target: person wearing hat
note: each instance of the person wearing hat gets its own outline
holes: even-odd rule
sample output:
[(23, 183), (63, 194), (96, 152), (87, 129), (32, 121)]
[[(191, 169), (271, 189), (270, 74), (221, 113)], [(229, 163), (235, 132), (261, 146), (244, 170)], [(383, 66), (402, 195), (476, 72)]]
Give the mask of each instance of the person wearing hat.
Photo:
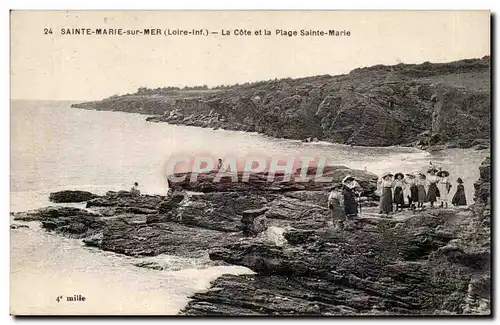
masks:
[(380, 208), (380, 214), (384, 214), (389, 215), (392, 211), (393, 206), (392, 205), (392, 197), (393, 179), (392, 181), (393, 174), (389, 172), (386, 172), (382, 174), (377, 183), (381, 193), (379, 206)]
[(405, 181), (405, 183), (407, 187), (409, 192), (408, 199), (410, 208), (413, 210), (415, 209), (415, 203), (418, 202), (418, 195), (417, 180), (414, 174), (410, 173), (406, 173), (407, 178)]
[[(441, 171), (441, 167), (439, 167), (431, 162), (430, 161), (430, 166), (427, 171), (427, 173), (432, 177), (428, 177), (428, 179), (427, 183), (430, 184), (433, 182), (429, 180), (433, 180), (436, 175), (437, 172)], [(435, 194), (436, 198), (436, 202), (440, 196), (440, 192), (439, 187), (436, 186)], [(431, 204), (431, 208), (433, 205), (434, 204)], [(437, 178), (438, 180), (440, 179), (438, 178)]]
[(131, 195), (135, 196), (139, 196), (140, 194), (140, 190), (138, 188), (139, 184), (136, 182), (134, 182), (134, 184), (132, 188), (130, 190)]
[(439, 178), (438, 184), (438, 188), (440, 193), (440, 207), (448, 207), (448, 195), (450, 190), (452, 186), (451, 183), (448, 178), (449, 174), (449, 172), (444, 170), (440, 170), (440, 171), (436, 173)]
[(404, 201), (404, 197), (403, 192), (404, 183), (403, 178), (404, 180), (404, 174), (399, 172), (394, 175), (394, 180), (393, 184), (394, 190), (394, 198), (393, 202), (396, 206), (395, 212), (398, 212), (399, 209), (403, 210)]
[(463, 184), (463, 180), (460, 178), (458, 178), (457, 180), (457, 184), (458, 183), (456, 192), (452, 199), (452, 204), (455, 206), (466, 206), (467, 204), (464, 186)]
[(439, 181), (439, 177), (435, 175), (437, 170), (433, 169), (429, 169), (428, 172), (429, 176), (427, 176), (428, 187), (427, 194), (427, 199), (430, 203), (431, 208), (435, 207), (434, 206), (434, 204), (437, 200), (437, 197), (440, 197), (440, 193), (437, 184)]
[(357, 216), (358, 212), (356, 197), (355, 191), (360, 187), (358, 183), (352, 176), (348, 175), (342, 180), (343, 188), (344, 210), (346, 217), (352, 217)]
[(418, 203), (417, 207), (419, 208), (423, 208), (423, 205), (426, 200), (426, 191), (425, 189), (427, 184), (426, 177), (423, 173), (419, 173), (418, 175), (418, 179), (416, 180)]
[(337, 221), (340, 228), (343, 228), (345, 219), (343, 192), (342, 192), (344, 184), (338, 184), (332, 188), (332, 190), (329, 195), (328, 200), (328, 207), (331, 212), (332, 218), (335, 225)]

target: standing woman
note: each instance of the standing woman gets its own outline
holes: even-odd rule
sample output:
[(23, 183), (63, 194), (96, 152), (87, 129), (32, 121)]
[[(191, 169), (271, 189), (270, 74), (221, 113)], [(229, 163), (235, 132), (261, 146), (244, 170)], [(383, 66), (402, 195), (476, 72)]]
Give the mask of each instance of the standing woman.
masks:
[(457, 182), (458, 183), (456, 192), (452, 199), (452, 204), (455, 206), (466, 206), (467, 204), (465, 193), (464, 184), (463, 186), (463, 181), (460, 177), (459, 179), (458, 177)]
[(430, 203), (431, 208), (434, 208), (434, 204), (437, 200), (439, 190), (437, 186), (438, 181), (439, 183), (439, 178), (435, 175), (437, 170), (433, 169), (429, 169), (431, 170), (428, 170), (429, 175), (427, 179), (429, 185), (427, 193), (427, 199)]
[(425, 189), (426, 185), (426, 177), (423, 173), (419, 173), (418, 176), (419, 176), (417, 182), (416, 182), (418, 194), (418, 208), (423, 208), (423, 205), (426, 200), (426, 193)]
[(342, 180), (343, 188), (344, 210), (346, 217), (353, 217), (358, 215), (357, 203), (355, 193), (357, 183), (352, 176), (348, 175)]
[(392, 207), (392, 195), (393, 179), (392, 181), (393, 174), (386, 172), (380, 178), (378, 182), (381, 194), (380, 201), (380, 212), (388, 215), (392, 212), (393, 205)]
[(409, 196), (409, 203), (410, 209), (414, 210), (415, 208), (415, 203), (418, 202), (418, 193), (417, 182), (416, 178), (414, 174), (408, 173), (407, 178), (405, 182), (409, 188), (410, 195)]
[(440, 170), (437, 174), (438, 178), (439, 176), (439, 181), (438, 186), (440, 194), (440, 207), (448, 207), (448, 195), (452, 185), (448, 178), (449, 174), (449, 172), (444, 170)]
[(331, 192), (328, 198), (328, 208), (330, 209), (332, 218), (334, 225), (337, 223), (340, 228), (344, 227), (345, 216), (343, 199), (343, 195), (342, 191), (344, 185), (340, 184), (334, 187), (333, 187)]
[(398, 212), (399, 207), (403, 212), (404, 199), (403, 190), (404, 182), (403, 184), (404, 175), (399, 172), (394, 175), (394, 177), (395, 177), (393, 186), (394, 188), (394, 203), (396, 206), (395, 212)]

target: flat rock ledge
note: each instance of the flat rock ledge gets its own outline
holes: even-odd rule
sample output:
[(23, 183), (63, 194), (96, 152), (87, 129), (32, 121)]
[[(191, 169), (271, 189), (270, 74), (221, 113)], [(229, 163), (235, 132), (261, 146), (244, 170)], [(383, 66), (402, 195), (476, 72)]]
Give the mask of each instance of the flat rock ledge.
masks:
[[(86, 208), (55, 206), (14, 214), (15, 221), (40, 221), (43, 228), (71, 238), (80, 238), (88, 246), (136, 257), (166, 254), (188, 257), (208, 256), (215, 263), (245, 266), (254, 271), (253, 275), (224, 275), (213, 282), (207, 291), (194, 294), (180, 314), (185, 315), (467, 315), (490, 315), (490, 164), (488, 159), (480, 168), (481, 177), (476, 184), (476, 202), (468, 208), (429, 209), (419, 212), (404, 211), (386, 219), (377, 214), (377, 208), (367, 206), (359, 217), (348, 221), (343, 230), (334, 226), (326, 206), (327, 188), (314, 183), (300, 189), (288, 183), (267, 184), (257, 181), (248, 185), (249, 190), (244, 191), (239, 183), (233, 187), (229, 183), (214, 185), (210, 182), (210, 175), (203, 175), (198, 184), (177, 184), (175, 193), (169, 196), (149, 195), (135, 196), (126, 191), (112, 192), (86, 200)], [(376, 202), (373, 185), (373, 175), (367, 173), (361, 184), (368, 202)], [(361, 172), (342, 168), (335, 168), (336, 178)], [(145, 267), (162, 269), (154, 265), (141, 265)]]

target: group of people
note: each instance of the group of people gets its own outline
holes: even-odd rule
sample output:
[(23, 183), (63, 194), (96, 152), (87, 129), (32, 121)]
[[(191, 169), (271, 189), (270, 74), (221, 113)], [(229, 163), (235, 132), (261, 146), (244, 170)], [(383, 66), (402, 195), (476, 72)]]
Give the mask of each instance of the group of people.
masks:
[[(377, 183), (377, 191), (380, 197), (379, 206), (379, 214), (384, 214), (388, 215), (394, 212), (403, 211), (404, 207), (413, 210), (423, 210), (425, 203), (429, 202), (432, 209), (436, 205), (447, 208), (449, 203), (450, 192), (453, 187), (449, 178), (450, 173), (435, 166), (432, 163), (426, 174), (422, 173), (408, 173), (404, 174), (400, 172), (393, 174), (389, 172), (382, 174)], [(328, 206), (333, 216), (334, 220), (339, 220), (341, 227), (346, 219), (358, 216), (358, 209), (361, 210), (361, 197), (362, 189), (359, 183), (352, 176), (348, 175), (343, 179), (341, 183), (333, 187), (328, 199)], [(466, 206), (467, 204), (463, 179), (458, 178), (455, 194), (452, 198), (451, 203), (455, 206)]]
[(348, 175), (343, 179), (341, 183), (335, 186), (332, 190), (328, 198), (328, 206), (333, 215), (333, 219), (338, 221), (343, 228), (346, 218), (352, 218), (358, 215), (358, 207), (362, 189), (359, 183), (352, 176)]
[[(450, 175), (448, 171), (439, 169), (432, 165), (427, 171), (427, 175), (423, 173), (400, 173), (393, 174), (389, 172), (384, 173), (378, 180), (378, 191), (380, 195), (379, 214), (388, 214), (395, 212), (402, 211), (404, 207), (414, 210), (423, 209), (425, 203), (429, 201), (431, 209), (437, 204), (441, 207), (448, 207), (452, 184), (448, 177)], [(456, 190), (451, 202), (454, 206), (467, 206), (464, 184), (462, 179), (458, 177), (457, 182)], [(406, 197), (407, 203), (405, 202)]]

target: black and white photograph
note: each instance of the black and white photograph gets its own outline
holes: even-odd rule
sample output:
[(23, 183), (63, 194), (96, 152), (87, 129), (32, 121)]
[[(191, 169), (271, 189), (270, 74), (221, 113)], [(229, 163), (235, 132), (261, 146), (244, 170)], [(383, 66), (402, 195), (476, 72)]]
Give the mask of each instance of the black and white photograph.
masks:
[(485, 10), (396, 11), (274, 10), (11, 10), (10, 17), (10, 204), (9, 311), (12, 316), (282, 316), (373, 317), (396, 316), (492, 316), (491, 213), (492, 70), (491, 37), (492, 12)]

